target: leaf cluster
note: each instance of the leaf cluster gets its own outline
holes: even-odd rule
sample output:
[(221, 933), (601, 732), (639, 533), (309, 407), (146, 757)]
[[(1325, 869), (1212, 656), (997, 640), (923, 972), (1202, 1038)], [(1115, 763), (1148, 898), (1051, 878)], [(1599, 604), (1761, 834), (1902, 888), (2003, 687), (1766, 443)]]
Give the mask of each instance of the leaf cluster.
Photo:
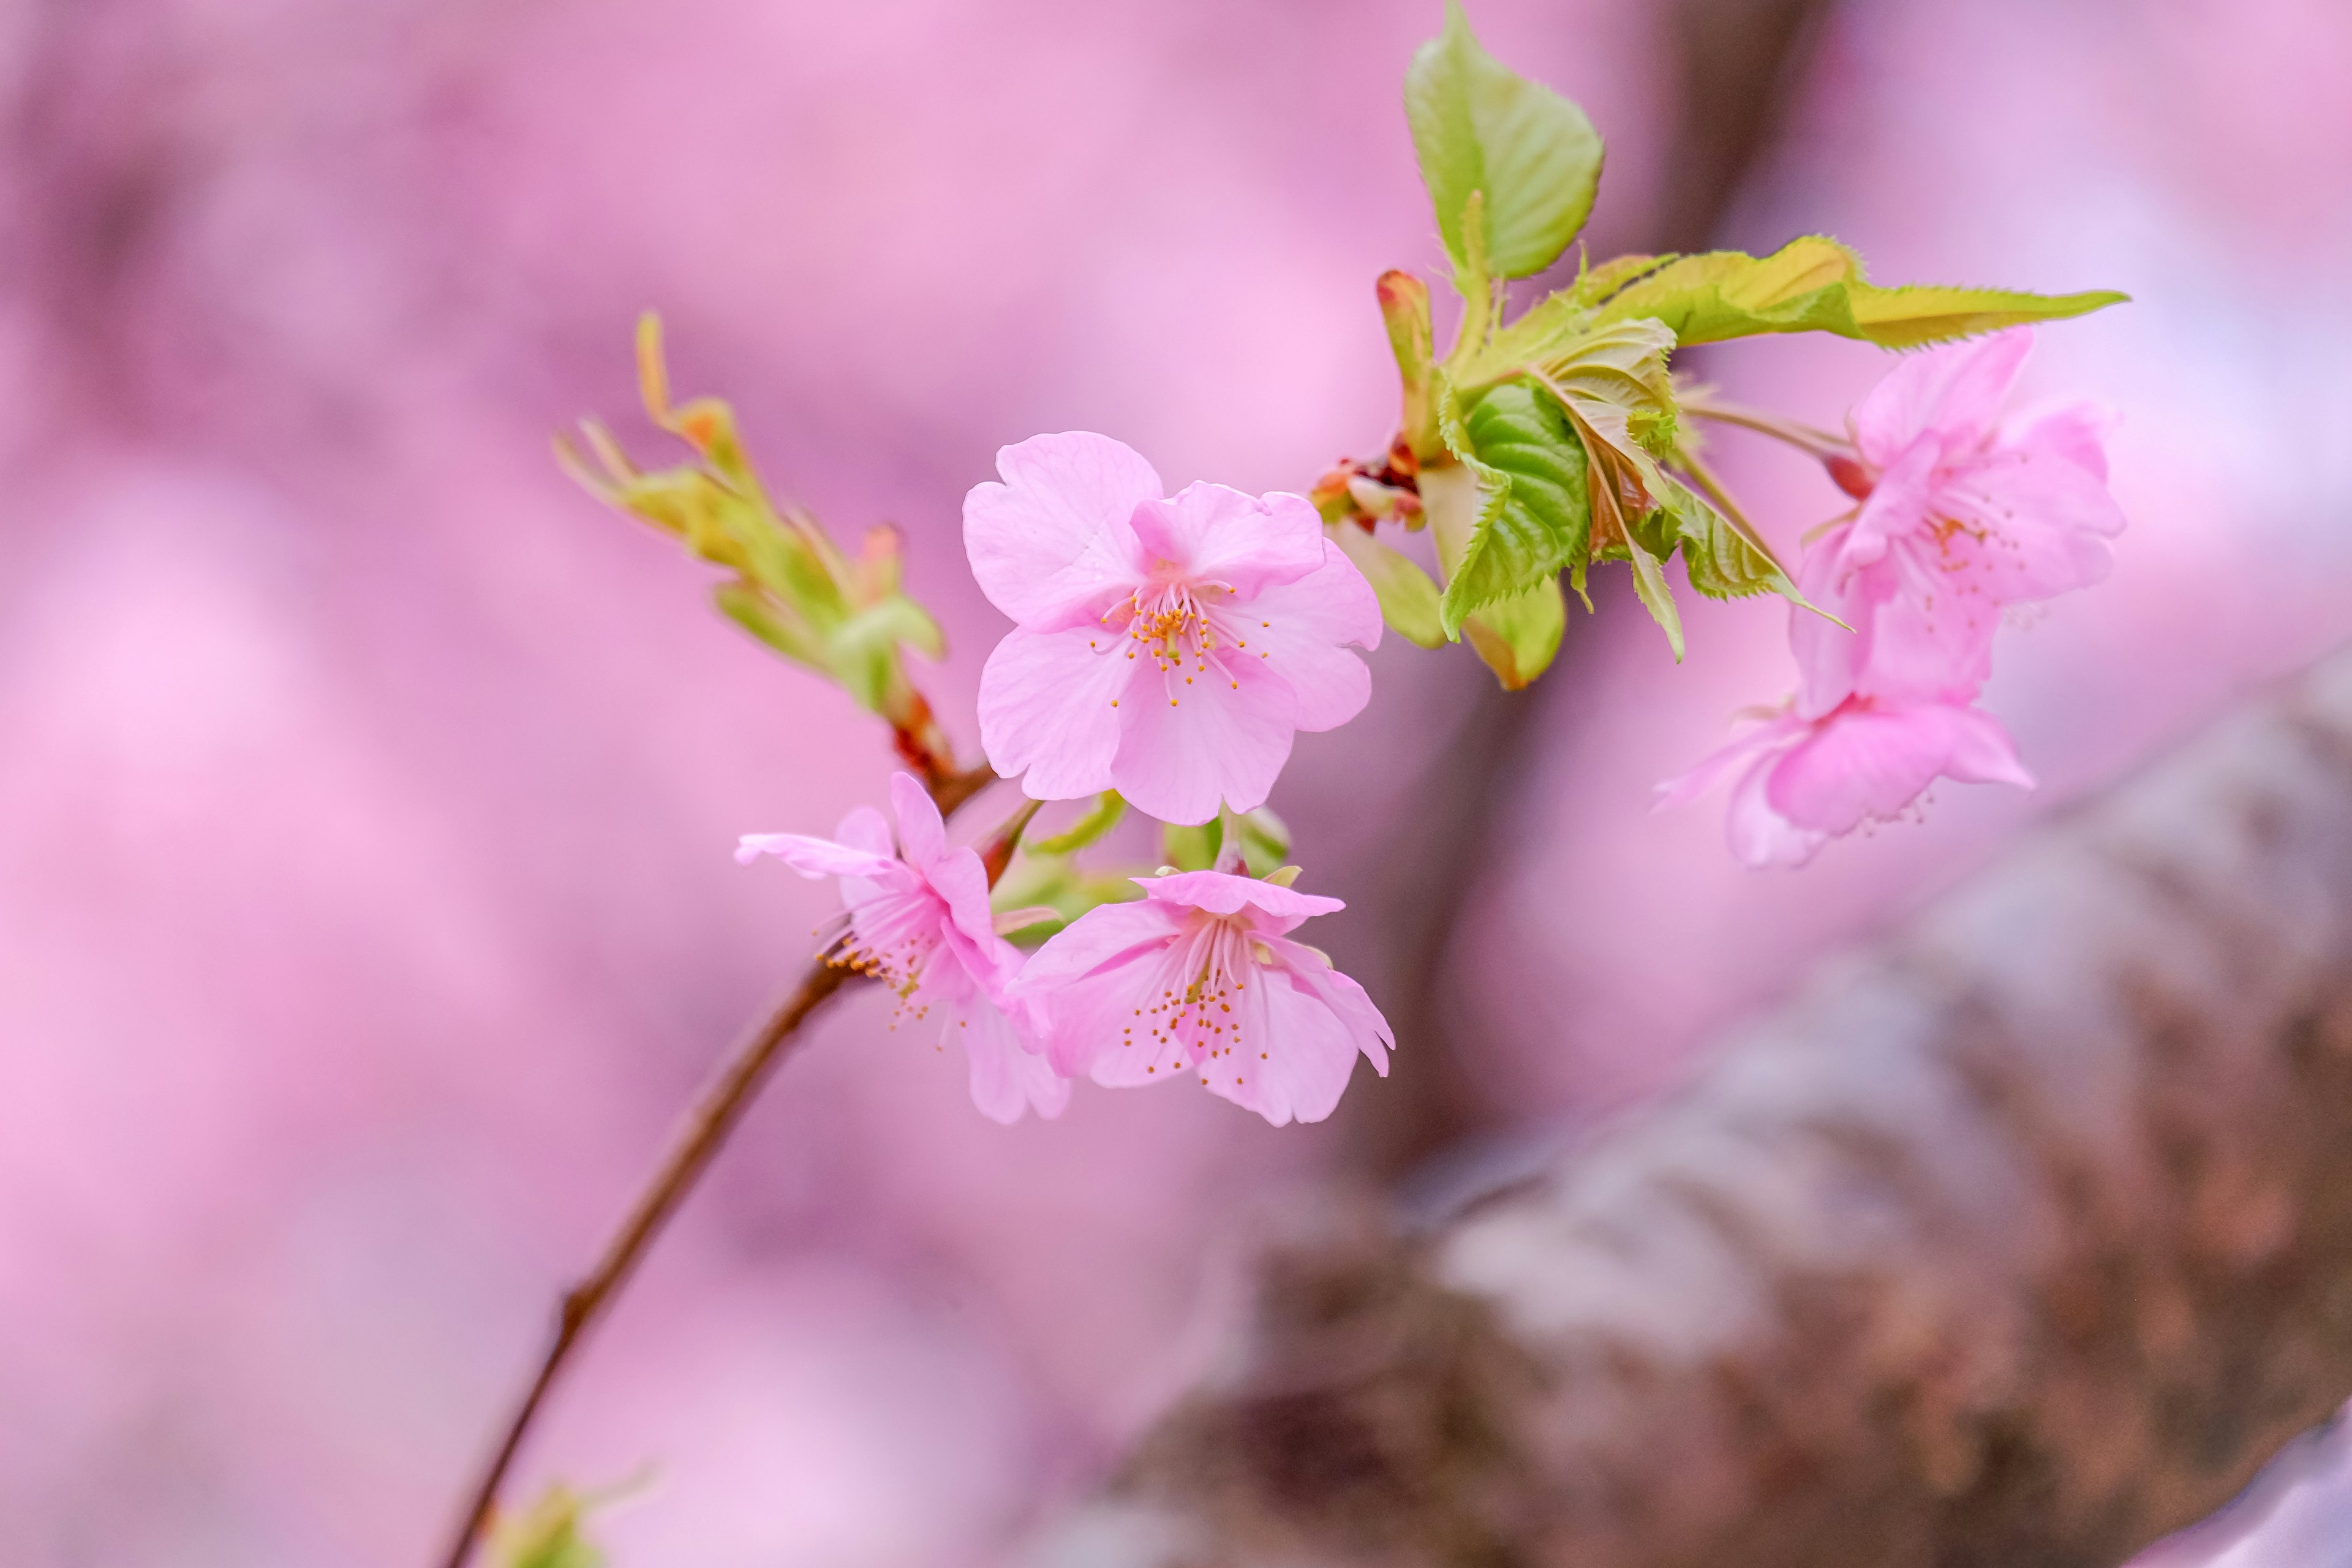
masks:
[[(1444, 586), (1370, 533), (1374, 517), (1339, 504), (1336, 538), (1373, 584), (1390, 625), (1418, 644), (1466, 637), (1507, 686), (1524, 685), (1549, 662), (1560, 639), (1561, 579), (1582, 598), (1593, 564), (1626, 562), (1636, 591), (1681, 657), (1682, 628), (1663, 564), (1679, 552), (1690, 587), (1717, 599), (1772, 591), (1801, 604), (1788, 570), (1698, 463), (1683, 426), (1670, 362), (1677, 348), (1766, 333), (1824, 331), (1898, 350), (2090, 311), (2125, 298), (2110, 291), (2050, 296), (2002, 289), (1874, 285), (1853, 250), (1827, 237), (1804, 237), (1763, 258), (1732, 251), (1580, 262), (1575, 279), (1509, 320), (1504, 284), (1549, 268), (1581, 229), (1597, 193), (1604, 150), (1584, 113), (1568, 100), (1508, 70), (1479, 46), (1458, 0), (1448, 0), (1444, 31), (1417, 52), (1404, 83), (1405, 110), (1464, 312), (1459, 334), (1443, 361), (1436, 357), (1427, 288), (1403, 272), (1382, 277), (1379, 295), (1404, 395), (1398, 450), (1414, 474), (1421, 509), (1436, 533)], [(1452, 468), (1475, 480), (1475, 499), (1444, 477)]]
[(640, 386), (646, 411), (656, 426), (687, 443), (693, 459), (656, 473), (638, 469), (601, 423), (583, 421), (583, 436), (593, 464), (559, 437), (558, 459), (592, 493), (679, 541), (690, 553), (731, 574), (712, 591), (719, 611), (777, 654), (841, 685), (862, 707), (896, 721), (916, 703), (900, 661), (903, 647), (936, 659), (944, 653), (943, 637), (932, 617), (902, 591), (900, 543), (894, 529), (869, 529), (851, 556), (803, 510), (772, 500), (747, 457), (730, 405), (708, 396), (672, 405), (657, 319), (649, 313), (640, 321), (637, 343)]

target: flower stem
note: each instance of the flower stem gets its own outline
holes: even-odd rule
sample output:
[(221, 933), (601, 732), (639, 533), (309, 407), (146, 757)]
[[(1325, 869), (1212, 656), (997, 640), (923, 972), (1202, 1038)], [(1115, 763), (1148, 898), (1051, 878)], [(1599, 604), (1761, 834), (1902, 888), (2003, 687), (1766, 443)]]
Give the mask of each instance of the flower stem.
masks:
[(1798, 422), (1738, 405), (1716, 401), (1706, 396), (1685, 396), (1680, 404), (1683, 410), (1697, 416), (1756, 431), (1785, 442), (1818, 458), (1854, 456), (1854, 447), (1845, 437)]
[[(711, 1163), (776, 1066), (797, 1042), (801, 1026), (853, 977), (820, 960), (812, 963), (790, 994), (738, 1046), (681, 1122), (667, 1152), (629, 1210), (593, 1269), (564, 1294), (539, 1370), (504, 1427), (503, 1436), (471, 1491), (460, 1522), (442, 1560), (446, 1568), (462, 1568), (483, 1533), (508, 1474), (548, 1395), (590, 1329), (604, 1316), (641, 1261)], [(998, 776), (984, 763), (976, 769), (937, 773), (927, 782), (942, 815), (950, 815)], [(992, 885), (1038, 802), (1028, 802), (991, 840), (983, 854)]]

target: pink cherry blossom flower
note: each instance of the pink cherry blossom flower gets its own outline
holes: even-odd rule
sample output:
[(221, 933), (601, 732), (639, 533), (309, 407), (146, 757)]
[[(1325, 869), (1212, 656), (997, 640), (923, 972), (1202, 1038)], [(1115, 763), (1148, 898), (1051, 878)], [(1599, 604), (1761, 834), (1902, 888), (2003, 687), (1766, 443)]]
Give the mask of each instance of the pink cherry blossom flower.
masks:
[(806, 878), (838, 877), (846, 910), (846, 925), (827, 955), (827, 962), (878, 980), (898, 998), (898, 1020), (923, 1023), (938, 1016), (943, 1049), (949, 1040), (960, 1041), (968, 1060), (971, 1098), (984, 1115), (1009, 1125), (1031, 1107), (1051, 1119), (1067, 1104), (1070, 1084), (1038, 1053), (1034, 1021), (1024, 1007), (1005, 995), (1022, 966), (1022, 954), (994, 931), (987, 874), (975, 849), (948, 847), (940, 812), (918, 780), (901, 772), (888, 786), (898, 826), (898, 848), (880, 812), (859, 806), (843, 819), (835, 840), (792, 834), (744, 835), (735, 856), (744, 864), (772, 853)]
[(1996, 426), (1996, 412), (2032, 346), (2030, 331), (2020, 329), (1913, 355), (1854, 409), (1850, 422), (1861, 465), (1841, 467), (1841, 481), (1866, 492), (1857, 513), (1818, 542), (1800, 575), (1806, 596), (1854, 628), (1852, 633), (1800, 610), (1792, 622), (1791, 641), (1803, 674), (1797, 710), (1817, 718), (1854, 696), (1898, 702), (1969, 700), (1989, 675), (1990, 643), (2004, 605), (2050, 597), (2101, 580), (2111, 567), (2110, 540), (2126, 523), (2107, 488), (2103, 442), (2110, 420), (2095, 405), (2070, 403)]
[(1657, 808), (1684, 805), (1727, 778), (1733, 780), (1726, 832), (1734, 857), (1752, 867), (1804, 865), (1832, 837), (1844, 836), (1866, 822), (1895, 819), (1937, 777), (2034, 787), (2003, 727), (1994, 718), (1963, 702), (1936, 701), (1894, 704), (1869, 698), (1849, 698), (1825, 714), (1808, 718), (1790, 705), (1760, 716), (1755, 726), (1689, 772), (1658, 786)]
[(1170, 823), (1202, 824), (1224, 804), (1244, 812), (1264, 804), (1299, 731), (1327, 731), (1354, 717), (1369, 700), (1370, 671), (1346, 646), (1377, 647), (1382, 621), (1370, 586), (1325, 535), (1312, 505), (1297, 495), (1254, 496), (1201, 482), (1167, 500), (1156, 471), (1130, 447), (1096, 434), (1038, 436), (998, 453), (1001, 482), (977, 485), (965, 500), (965, 540), (974, 575), (991, 601), (1017, 623), (988, 658), (978, 696), (982, 743), (993, 765), (1038, 799), (1069, 799), (1116, 788), (1137, 808)]
[(1203, 871), (1136, 879), (1147, 894), (1143, 901), (1097, 906), (1052, 938), (1032, 957), (1014, 990), (1035, 1000), (1045, 1012), (1048, 1053), (1056, 1070), (1113, 1087), (1134, 1087), (1190, 1077), (1216, 1094), (1259, 1113), (1274, 1125), (1320, 1121), (1336, 1107), (1360, 1052), (1384, 1076), (1393, 1033), (1363, 990), (1314, 950), (1287, 939), (1305, 919), (1343, 908), (1342, 902), (1237, 875)]

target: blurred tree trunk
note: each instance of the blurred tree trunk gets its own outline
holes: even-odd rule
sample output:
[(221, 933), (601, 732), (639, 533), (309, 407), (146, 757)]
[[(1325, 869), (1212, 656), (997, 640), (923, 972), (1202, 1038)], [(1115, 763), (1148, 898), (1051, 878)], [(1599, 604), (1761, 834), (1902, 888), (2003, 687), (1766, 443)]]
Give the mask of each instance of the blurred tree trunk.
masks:
[(1213, 1380), (1150, 1431), (1102, 1500), (1047, 1540), (1036, 1561), (1102, 1568), (1223, 1564), (1559, 1564), (1566, 1568), (2106, 1568), (2229, 1500), (2273, 1450), (2352, 1394), (2352, 657), (2343, 657), (2018, 849), (1878, 952), (1844, 965), (1733, 1048), (1687, 1093), (1427, 1232), (1404, 1236), (1367, 1208), (1313, 1216), (1262, 1266), (1255, 1319)]
[[(1390, 1021), (1412, 1048), (1397, 1056), (1390, 1094), (1350, 1100), (1346, 1114), (1355, 1164), (1377, 1180), (1394, 1180), (1494, 1121), (1500, 1109), (1486, 1102), (1477, 1088), (1474, 1044), (1460, 1037), (1465, 1015), (1453, 958), (1454, 929), (1491, 867), (1496, 844), (1510, 841), (1510, 821), (1549, 697), (1564, 683), (1559, 676), (1528, 692), (1506, 693), (1479, 669), (1465, 712), (1410, 819), (1415, 824), (1412, 852), (1382, 901), (1393, 930)], [(1660, 9), (1661, 49), (1675, 75), (1675, 105), (1666, 166), (1675, 172), (1660, 208), (1635, 238), (1635, 249), (1656, 252), (1702, 249), (1711, 241), (1739, 189), (1774, 144), (1829, 5), (1826, 0), (1676, 0)], [(1581, 627), (1572, 619), (1559, 665), (1571, 663)]]

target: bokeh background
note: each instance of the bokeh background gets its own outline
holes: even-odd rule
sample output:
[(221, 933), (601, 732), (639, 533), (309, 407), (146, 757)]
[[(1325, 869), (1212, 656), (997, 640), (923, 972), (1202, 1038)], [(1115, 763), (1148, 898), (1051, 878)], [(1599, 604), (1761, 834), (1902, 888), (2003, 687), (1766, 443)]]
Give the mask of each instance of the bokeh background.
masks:
[[(829, 892), (729, 858), (739, 831), (823, 828), (882, 787), (886, 751), (838, 695), (769, 658), (707, 610), (702, 570), (573, 490), (548, 461), (548, 433), (596, 410), (643, 447), (628, 356), (637, 310), (665, 312), (679, 385), (734, 398), (770, 479), (846, 531), (895, 521), (953, 655), (920, 678), (966, 746), (979, 664), (1003, 626), (962, 573), (957, 509), (1000, 445), (1045, 429), (1098, 428), (1141, 447), (1170, 479), (1288, 489), (1385, 438), (1394, 401), (1371, 279), (1439, 260), (1396, 94), (1437, 5), (572, 0), (23, 0), (0, 9), (0, 1563), (416, 1564), (538, 1345), (560, 1283), (590, 1257), (702, 1074), (801, 963)], [(1858, 245), (1880, 279), (2128, 289), (2136, 304), (2044, 331), (2025, 394), (2088, 393), (2121, 408), (2115, 485), (2133, 520), (2114, 579), (2007, 633), (1988, 704), (2015, 729), (2040, 791), (1940, 788), (1923, 819), (1837, 846), (1801, 875), (1748, 874), (1724, 852), (1717, 806), (1653, 817), (1647, 790), (1717, 743), (1729, 712), (1793, 683), (1776, 607), (1697, 607), (1682, 668), (1617, 584), (1506, 730), (1467, 652), (1382, 648), (1368, 716), (1302, 744), (1277, 795), (1313, 885), (1352, 900), (1320, 934), (1412, 1034), (1391, 1083), (1361, 1078), (1332, 1123), (1278, 1131), (1207, 1096), (1083, 1091), (1062, 1121), (1002, 1130), (971, 1112), (957, 1069), (853, 1001), (784, 1071), (556, 1404), (523, 1479), (650, 1480), (602, 1527), (618, 1563), (849, 1568), (983, 1563), (1092, 1476), (1200, 1361), (1252, 1232), (1320, 1181), (1384, 1182), (1431, 1204), (1675, 1084), (1725, 1026), (2220, 708), (2352, 629), (2351, 12), (2331, 0), (1850, 0), (1822, 14), (1736, 148), (1728, 197), (1694, 205), (1679, 173), (1696, 3), (1481, 0), (1474, 19), (1502, 58), (1582, 100), (1611, 142), (1597, 254), (1694, 226), (1748, 249), (1823, 229)], [(2164, 1561), (2263, 1568), (2352, 1563), (2352, 1451), (2334, 1440)], [(1739, 397), (1833, 426), (1885, 364), (1863, 345), (1775, 340), (1716, 351), (1703, 367)], [(1793, 455), (1727, 435), (1722, 463), (1783, 542), (1843, 503)]]

